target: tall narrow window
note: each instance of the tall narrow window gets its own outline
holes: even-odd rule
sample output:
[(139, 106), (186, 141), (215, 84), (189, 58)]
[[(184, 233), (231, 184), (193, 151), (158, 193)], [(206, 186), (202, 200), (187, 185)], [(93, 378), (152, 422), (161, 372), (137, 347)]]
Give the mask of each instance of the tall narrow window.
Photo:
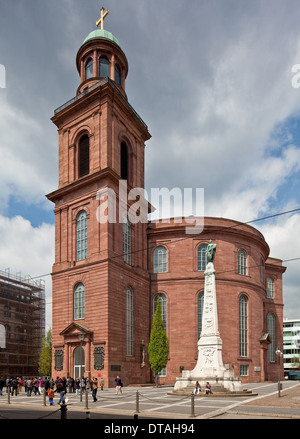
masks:
[(161, 308), (162, 318), (164, 326), (165, 331), (166, 329), (167, 323), (167, 319), (166, 302), (166, 298), (165, 294), (161, 293), (159, 293), (154, 297), (153, 310), (154, 315), (155, 313), (158, 299), (160, 298), (161, 304)]
[(85, 175), (89, 174), (89, 138), (87, 135), (83, 135), (79, 142), (78, 149), (78, 176), (79, 178)]
[(204, 292), (202, 292), (198, 294), (198, 339), (199, 339), (201, 334), (202, 328), (202, 318), (203, 314), (204, 296)]
[(106, 57), (102, 56), (99, 61), (99, 76), (102, 77), (109, 77), (109, 61)]
[(167, 251), (165, 247), (161, 246), (159, 247), (157, 247), (154, 252), (154, 273), (160, 273), (167, 272)]
[(267, 281), (267, 296), (268, 298), (272, 298), (273, 300), (274, 296), (274, 280), (270, 278), (268, 278)]
[(121, 85), (121, 75), (119, 66), (116, 63), (115, 68), (115, 82), (120, 85)]
[(275, 345), (276, 341), (275, 336), (276, 332), (275, 331), (275, 317), (273, 314), (269, 314), (268, 317), (268, 333), (270, 337), (271, 341), (271, 342), (268, 346), (268, 356), (269, 362), (275, 362)]
[(85, 289), (84, 284), (80, 283), (75, 287), (74, 294), (74, 320), (79, 319), (84, 319), (85, 315)]
[(77, 257), (77, 261), (79, 261), (87, 258), (87, 215), (86, 211), (82, 211), (78, 214), (76, 222), (76, 241)]
[(205, 244), (198, 246), (197, 253), (197, 270), (200, 271), (205, 271), (207, 263), (207, 253), (206, 255), (207, 245)]
[(89, 58), (86, 63), (85, 68), (85, 79), (89, 79), (89, 78), (93, 77), (93, 62), (92, 58)]
[[(154, 297), (153, 308), (153, 313), (155, 313), (158, 299), (160, 298), (161, 308), (161, 313), (164, 326), (165, 331), (166, 330), (167, 324), (167, 303), (165, 294), (161, 293), (159, 293)], [(166, 367), (165, 367), (157, 374), (160, 376), (166, 376)]]
[(239, 300), (239, 325), (240, 347), (240, 356), (243, 357), (247, 357), (248, 355), (248, 300), (246, 296), (242, 295)]
[(124, 261), (129, 264), (131, 264), (131, 226), (130, 222), (127, 217), (124, 217), (123, 224), (123, 253)]
[(261, 282), (264, 283), (265, 275), (265, 266), (263, 258), (261, 261), (260, 272)]
[(245, 275), (247, 275), (247, 256), (245, 251), (243, 250), (239, 250), (238, 253), (238, 274)]
[(121, 155), (120, 159), (121, 157), (120, 163), (121, 161), (121, 170), (120, 168), (121, 174), (121, 178), (125, 180), (128, 180), (128, 158), (127, 147), (125, 143), (123, 141), (121, 144), (121, 149), (120, 153)]
[(133, 355), (133, 292), (131, 288), (127, 286), (126, 293), (126, 355), (131, 356)]

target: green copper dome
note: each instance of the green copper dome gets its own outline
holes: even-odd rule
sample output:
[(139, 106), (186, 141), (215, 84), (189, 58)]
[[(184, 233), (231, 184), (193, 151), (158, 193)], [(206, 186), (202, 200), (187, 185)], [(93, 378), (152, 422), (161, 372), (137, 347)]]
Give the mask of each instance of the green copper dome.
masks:
[(89, 40), (95, 38), (105, 38), (110, 40), (117, 44), (119, 47), (120, 45), (120, 44), (117, 38), (110, 32), (106, 30), (99, 29), (95, 29), (97, 30), (92, 31), (85, 39), (83, 43), (84, 44)]

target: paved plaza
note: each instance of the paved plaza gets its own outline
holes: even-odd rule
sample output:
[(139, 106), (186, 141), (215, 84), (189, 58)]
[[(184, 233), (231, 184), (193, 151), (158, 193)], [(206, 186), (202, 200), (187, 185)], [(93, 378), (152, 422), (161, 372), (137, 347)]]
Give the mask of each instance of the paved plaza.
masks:
[[(247, 385), (247, 389), (251, 390), (258, 396), (232, 397), (197, 396), (193, 399), (191, 395), (172, 395), (173, 387), (163, 386), (158, 388), (154, 387), (125, 387), (122, 394), (116, 395), (114, 388), (98, 390), (96, 403), (94, 403), (90, 392), (82, 394), (82, 402), (79, 395), (70, 392), (66, 396), (67, 412), (66, 419), (94, 419), (123, 418), (132, 419), (136, 418), (145, 419), (187, 419), (191, 420), (202, 419), (265, 419), (269, 418), (286, 419), (300, 419), (300, 383), (291, 381), (282, 382), (283, 388), (278, 397), (278, 383), (259, 383)], [(59, 397), (55, 395), (53, 406), (49, 406), (48, 398), (39, 395), (28, 397), (24, 391), (15, 396), (8, 396), (5, 390), (0, 398), (0, 419), (16, 419), (20, 418), (41, 419), (61, 419), (61, 408), (58, 403)]]

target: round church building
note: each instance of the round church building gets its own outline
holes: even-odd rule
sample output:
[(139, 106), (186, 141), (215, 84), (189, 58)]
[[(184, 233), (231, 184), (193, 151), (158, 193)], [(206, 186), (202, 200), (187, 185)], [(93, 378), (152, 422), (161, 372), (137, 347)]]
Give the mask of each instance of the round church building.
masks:
[(273, 381), (278, 378), (278, 360), (275, 353), (278, 346), (282, 349), (283, 336), (282, 332), (283, 321), (282, 275), (285, 270), (280, 260), (269, 257), (269, 247), (261, 233), (252, 226), (232, 220), (222, 218), (204, 217), (204, 230), (199, 234), (186, 234), (186, 223), (173, 219), (148, 224), (148, 242), (152, 313), (154, 313), (157, 300), (161, 299), (163, 320), (169, 341), (169, 361), (160, 374), (160, 383), (173, 384), (183, 371), (194, 369), (198, 358), (198, 341), (201, 336), (204, 299), (205, 271), (207, 263), (206, 249), (210, 240), (217, 246), (214, 260), (218, 329), (222, 344), (222, 358), (225, 369), (232, 371), (235, 377), (240, 378), (242, 383), (252, 382)]

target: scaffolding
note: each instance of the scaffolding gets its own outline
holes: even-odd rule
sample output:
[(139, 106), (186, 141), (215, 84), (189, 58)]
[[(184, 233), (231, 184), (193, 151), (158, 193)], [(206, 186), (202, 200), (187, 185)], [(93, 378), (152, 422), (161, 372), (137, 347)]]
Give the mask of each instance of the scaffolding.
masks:
[(22, 278), (21, 273), (14, 275), (10, 274), (10, 270), (6, 268), (5, 272), (0, 270), (0, 325), (4, 330), (5, 337), (4, 344), (0, 345), (0, 377), (11, 377), (15, 376), (22, 377), (37, 376), (38, 372), (38, 365), (43, 339), (45, 336), (45, 284), (43, 280), (39, 279), (33, 279), (29, 277)]

